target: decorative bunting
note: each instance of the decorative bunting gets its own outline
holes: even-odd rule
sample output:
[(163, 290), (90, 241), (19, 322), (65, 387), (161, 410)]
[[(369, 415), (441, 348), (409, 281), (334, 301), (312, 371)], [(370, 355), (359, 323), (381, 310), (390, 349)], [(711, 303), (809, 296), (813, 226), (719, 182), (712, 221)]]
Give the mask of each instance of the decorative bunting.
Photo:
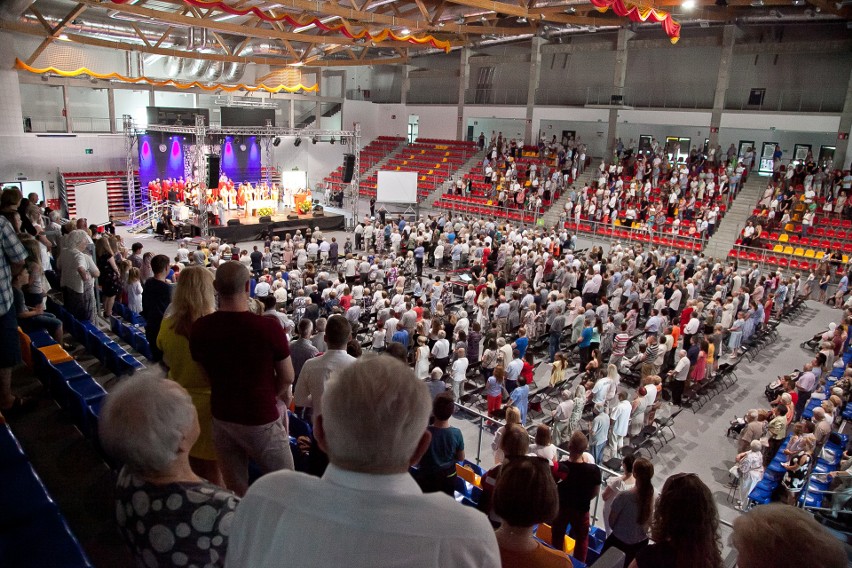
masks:
[[(408, 34), (397, 34), (390, 29), (386, 28), (374, 34), (364, 29), (357, 33), (353, 31), (351, 23), (341, 17), (343, 23), (330, 25), (313, 16), (299, 19), (293, 17), (288, 14), (276, 15), (253, 6), (246, 8), (236, 8), (225, 3), (220, 0), (182, 0), (187, 4), (197, 7), (217, 9), (232, 15), (243, 16), (251, 14), (267, 22), (285, 22), (294, 27), (301, 27), (313, 25), (324, 31), (337, 32), (351, 39), (366, 39), (379, 43), (388, 39), (415, 44), (429, 44), (448, 53), (452, 49), (449, 41), (440, 40), (431, 35), (416, 36)], [(109, 0), (117, 4), (127, 4), (132, 0)]]
[(645, 22), (649, 21), (661, 24), (665, 32), (671, 38), (671, 43), (675, 44), (680, 38), (680, 33), (681, 25), (673, 19), (670, 13), (650, 7), (644, 7), (621, 0), (590, 0), (597, 10), (603, 13), (611, 8), (615, 14), (621, 17), (627, 16), (631, 21), (640, 22)]
[(86, 75), (100, 79), (116, 80), (121, 82), (138, 83), (143, 82), (157, 87), (166, 86), (173, 86), (179, 89), (189, 89), (195, 87), (207, 91), (215, 91), (219, 90), (227, 92), (246, 91), (252, 92), (261, 90), (271, 93), (277, 93), (283, 91), (293, 93), (298, 91), (313, 92), (319, 92), (318, 84), (308, 87), (301, 84), (294, 86), (277, 85), (273, 87), (263, 84), (252, 86), (241, 83), (237, 85), (213, 84), (205, 84), (195, 81), (191, 83), (181, 83), (171, 79), (162, 81), (146, 77), (126, 77), (115, 73), (103, 74), (94, 72), (84, 67), (71, 71), (62, 71), (54, 67), (40, 68), (35, 68), (16, 58), (15, 67), (38, 74), (52, 73), (64, 77), (75, 77), (81, 75)]

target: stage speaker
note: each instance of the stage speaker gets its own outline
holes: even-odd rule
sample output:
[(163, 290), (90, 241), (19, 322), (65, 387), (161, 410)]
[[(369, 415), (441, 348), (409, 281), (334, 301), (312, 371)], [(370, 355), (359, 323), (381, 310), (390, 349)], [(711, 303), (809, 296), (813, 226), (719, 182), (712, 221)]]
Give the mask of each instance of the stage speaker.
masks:
[(271, 216), (261, 216), (259, 220), (260, 223), (271, 223), (272, 221)]
[(234, 226), (241, 225), (240, 219), (231, 219), (227, 221), (227, 226)]
[(342, 181), (345, 183), (350, 183), (352, 180), (354, 172), (355, 156), (352, 154), (344, 154), (344, 161), (343, 166), (344, 168)]
[(322, 210), (316, 210), (315, 212), (314, 210), (313, 216), (316, 217), (324, 216), (324, 211)]
[(290, 220), (298, 220), (299, 218), (300, 217), (296, 214), (292, 214), (292, 213), (287, 215), (287, 219)]
[(220, 171), (220, 157), (212, 154), (207, 156), (207, 187), (210, 188), (218, 187)]

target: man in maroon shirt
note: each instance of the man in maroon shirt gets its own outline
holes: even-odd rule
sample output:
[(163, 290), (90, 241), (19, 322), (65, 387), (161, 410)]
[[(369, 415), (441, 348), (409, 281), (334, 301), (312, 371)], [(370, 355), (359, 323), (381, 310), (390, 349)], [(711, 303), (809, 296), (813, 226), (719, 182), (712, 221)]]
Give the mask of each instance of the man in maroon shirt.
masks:
[(196, 320), (190, 335), (191, 356), (205, 369), (210, 381), (214, 442), (226, 487), (242, 497), (248, 487), (248, 463), (250, 458), (265, 473), (282, 469), (293, 469), (293, 457), (290, 450), (288, 433), (277, 404), (280, 399), (287, 407), (292, 397), (291, 386), (295, 378), (287, 337), (277, 320), (253, 314), (248, 310), (250, 273), (242, 263), (228, 261), (217, 269), (214, 284), (219, 297), (219, 311)]

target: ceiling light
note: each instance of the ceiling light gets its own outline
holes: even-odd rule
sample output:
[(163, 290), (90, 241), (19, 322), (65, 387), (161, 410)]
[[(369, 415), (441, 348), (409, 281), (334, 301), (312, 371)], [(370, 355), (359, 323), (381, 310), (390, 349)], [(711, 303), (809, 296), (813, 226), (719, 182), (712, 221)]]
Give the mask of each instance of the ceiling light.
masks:
[(795, 6), (799, 7), (805, 5), (805, 0), (793, 0), (792, 3), (793, 6)]
[(484, 15), (483, 14), (480, 18), (481, 21), (483, 22), (487, 22), (488, 20), (488, 18)]
[(527, 23), (528, 21), (526, 17), (518, 17), (517, 20), (518, 23)]
[(165, 153), (167, 150), (167, 146), (163, 143), (161, 143), (158, 148), (161, 153)]
[(463, 16), (459, 16), (455, 21), (457, 25), (461, 25), (465, 24), (465, 19)]
[(56, 39), (63, 41), (71, 41), (69, 37), (66, 34), (62, 33), (64, 34), (60, 34)]
[(750, 4), (750, 6), (755, 7), (762, 7), (764, 4), (763, 0), (752, 0)]
[(400, 34), (403, 35), (410, 35), (410, 29), (406, 28), (402, 28), (400, 31)]
[(683, 0), (681, 7), (686, 10), (691, 10), (695, 8), (696, 4), (696, 0)]
[(437, 27), (444, 27), (445, 25), (446, 24), (442, 21), (437, 22)]
[(564, 11), (567, 13), (572, 14), (576, 13), (576, 8), (574, 7), (569, 7)]

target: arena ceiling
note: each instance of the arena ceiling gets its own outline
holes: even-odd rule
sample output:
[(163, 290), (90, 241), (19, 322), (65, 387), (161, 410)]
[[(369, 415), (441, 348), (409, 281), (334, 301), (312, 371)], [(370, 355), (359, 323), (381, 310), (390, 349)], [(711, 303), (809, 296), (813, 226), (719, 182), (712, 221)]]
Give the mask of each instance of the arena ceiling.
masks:
[[(254, 63), (277, 67), (294, 66), (331, 67), (406, 63), (418, 55), (448, 51), (464, 46), (479, 47), (494, 43), (520, 41), (539, 36), (551, 41), (563, 41), (566, 37), (630, 25), (654, 30), (662, 40), (667, 37), (659, 23), (633, 23), (609, 10), (601, 12), (588, 0), (309, 0), (286, 0), (278, 2), (256, 0), (4, 0), (0, 9), (0, 28), (43, 38), (37, 49), (26, 60), (31, 64), (51, 43), (60, 40), (91, 46), (216, 62), (220, 65)], [(688, 37), (689, 28), (732, 22), (836, 21), (849, 19), (852, 0), (657, 0), (637, 3), (640, 8), (652, 8), (669, 13), (683, 28), (682, 37)], [(614, 0), (629, 7), (629, 0)]]

